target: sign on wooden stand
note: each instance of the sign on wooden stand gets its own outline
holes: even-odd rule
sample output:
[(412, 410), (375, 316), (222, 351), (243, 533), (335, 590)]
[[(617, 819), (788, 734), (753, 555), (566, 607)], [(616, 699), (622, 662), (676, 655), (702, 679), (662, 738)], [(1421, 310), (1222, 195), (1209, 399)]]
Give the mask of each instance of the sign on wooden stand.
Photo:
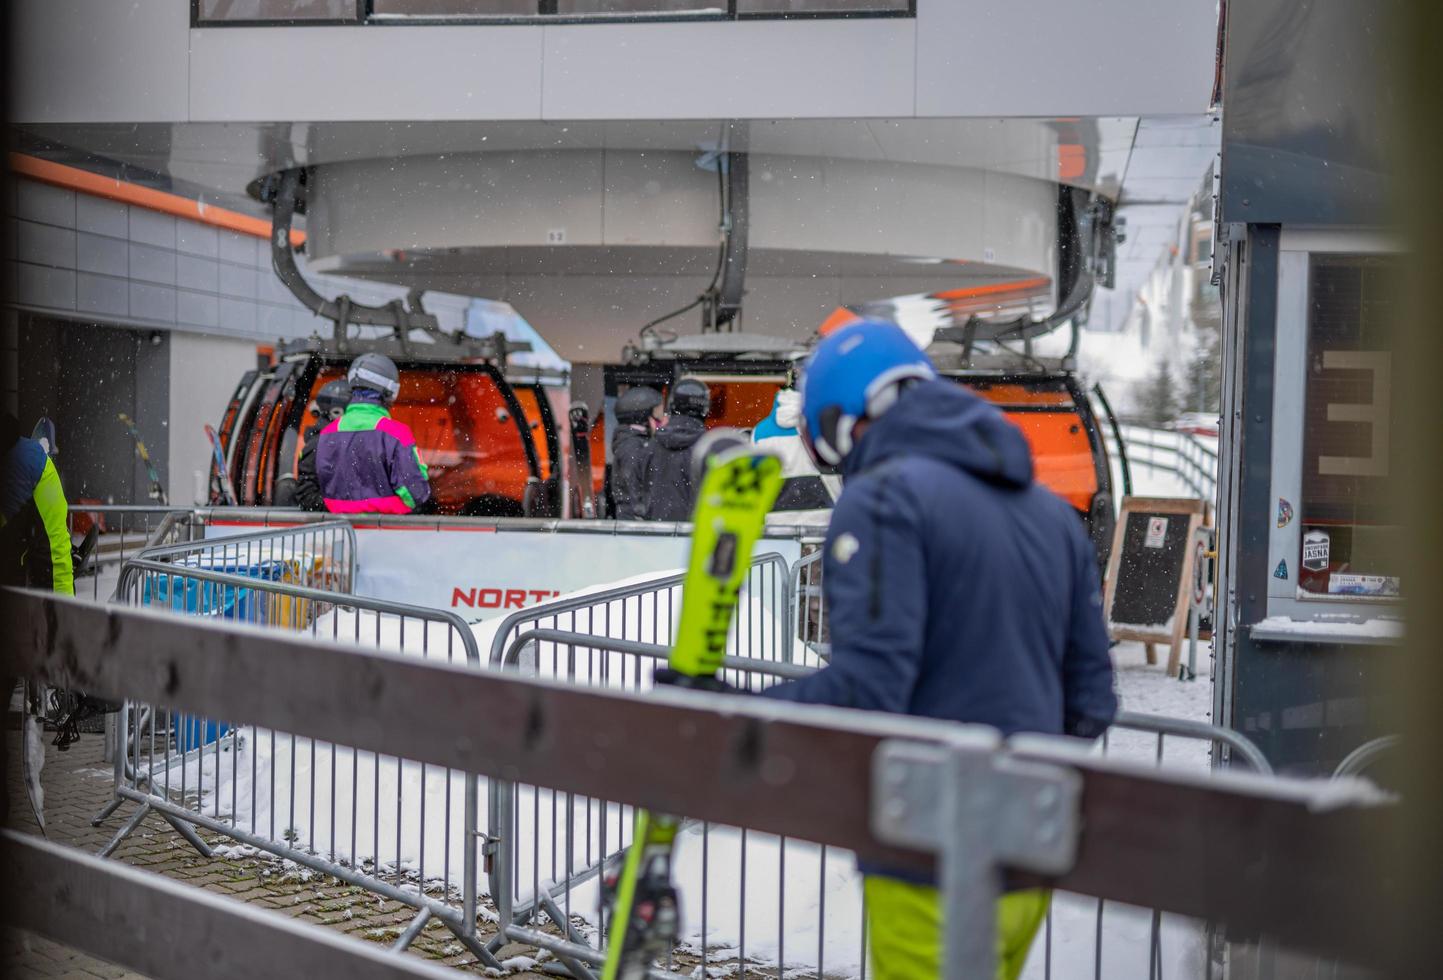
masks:
[(1183, 640), (1186, 631), (1194, 581), (1195, 535), (1205, 516), (1206, 502), (1200, 499), (1126, 497), (1122, 502), (1106, 578), (1104, 609), (1110, 635), (1113, 639), (1141, 641), (1147, 645), (1148, 663), (1156, 663), (1154, 644), (1169, 643), (1168, 675), (1177, 675)]

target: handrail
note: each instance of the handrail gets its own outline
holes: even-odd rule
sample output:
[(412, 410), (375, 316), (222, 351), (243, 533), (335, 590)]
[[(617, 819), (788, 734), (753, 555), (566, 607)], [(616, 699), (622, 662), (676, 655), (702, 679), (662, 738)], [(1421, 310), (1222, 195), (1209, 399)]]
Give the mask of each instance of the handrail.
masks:
[[(509, 517), (473, 517), (413, 514), (401, 515), (377, 514), (340, 515), (266, 506), (228, 507), (202, 507), (194, 509), (198, 518), (208, 523), (222, 523), (227, 521), (273, 523), (278, 526), (296, 526), (340, 519), (367, 527), (415, 530), (441, 530), (479, 528), (501, 532), (527, 532), (578, 533), (607, 536), (690, 537), (694, 526), (689, 522), (634, 521)], [(790, 524), (783, 522), (788, 512), (778, 512), (769, 516), (762, 538), (763, 544), (769, 539), (820, 539), (824, 530), (815, 524)]]
[(155, 559), (198, 549), (214, 547), (219, 548), (258, 543), (269, 543), (279, 538), (306, 535), (327, 531), (338, 531), (345, 535), (353, 551), (355, 542), (354, 529), (350, 522), (342, 520), (328, 520), (290, 528), (270, 529), (242, 534), (221, 536), (174, 544), (148, 547), (138, 554), (137, 558)]
[(1370, 767), (1377, 757), (1397, 747), (1401, 742), (1401, 736), (1391, 735), (1377, 738), (1357, 747), (1340, 762), (1332, 774), (1333, 779), (1356, 775)]
[[(527, 644), (539, 641), (647, 657), (658, 660), (668, 660), (671, 651), (667, 646), (631, 640), (553, 629), (539, 628), (519, 633), (508, 646), (500, 662), (502, 667), (516, 667), (521, 652)], [(813, 673), (815, 669), (808, 666), (727, 655), (722, 659), (722, 669), (745, 670), (753, 673), (766, 674), (783, 679), (799, 679)]]
[(223, 572), (192, 566), (182, 566), (140, 558), (127, 560), (122, 570), (116, 594), (123, 595), (141, 572), (188, 578), (319, 602), (346, 609), (360, 609), (434, 622), (445, 622), (459, 634), (469, 665), (480, 665), (479, 646), (469, 623), (453, 611), (348, 593), (341, 593), (294, 584)]
[[(1118, 711), (1111, 727), (1154, 734), (1170, 735), (1224, 743), (1239, 754), (1256, 773), (1272, 776), (1274, 770), (1258, 746), (1241, 733), (1208, 722), (1128, 711)], [(664, 660), (669, 656), (670, 649), (663, 645), (561, 630), (539, 628), (520, 633), (507, 646), (498, 664), (504, 667), (515, 667), (522, 649), (529, 643), (538, 641), (585, 647)], [(743, 670), (775, 676), (784, 679), (799, 679), (810, 675), (818, 669), (810, 666), (747, 658), (728, 656), (723, 659), (723, 668)], [(1372, 747), (1375, 754), (1395, 745), (1398, 737), (1394, 736), (1369, 743), (1350, 755), (1349, 759)]]
[[(521, 623), (658, 592), (663, 589), (683, 584), (686, 578), (685, 571), (621, 586), (549, 601), (511, 613), (500, 622), (494, 634), (489, 659), (490, 664), (498, 665), (503, 662), (507, 642), (506, 636)], [(768, 565), (775, 565), (783, 576), (789, 575), (790, 569), (785, 559), (779, 553), (770, 552), (753, 557), (750, 568)], [(790, 636), (790, 618), (785, 608), (782, 612), (783, 622), (783, 636)]]
[[(233, 551), (235, 560), (295, 558), (307, 542), (334, 545), (329, 560), (342, 566), (336, 576), (340, 590), (349, 594), (355, 587), (358, 557), (355, 530), (349, 522), (342, 520), (330, 520), (287, 528), (262, 530), (243, 534), (204, 538), (170, 544), (149, 544), (134, 555), (136, 559), (155, 561), (177, 558), (209, 552), (218, 552), (221, 559), (228, 559)], [(155, 542), (164, 541), (174, 514), (168, 514), (151, 538)], [(268, 546), (257, 557), (251, 554), (252, 545)], [(186, 568), (200, 567), (186, 562)], [(343, 553), (338, 557), (335, 553), (336, 549)], [(335, 534), (340, 540), (330, 539)]]
[(1206, 499), (1216, 499), (1218, 452), (1190, 433), (1158, 429), (1132, 424), (1123, 424), (1114, 433), (1104, 433), (1104, 438), (1113, 443), (1121, 437), (1129, 464), (1133, 468), (1140, 466), (1172, 474), (1184, 482), (1191, 492)]
[(1266, 757), (1254, 742), (1238, 732), (1215, 724), (1180, 718), (1127, 711), (1118, 711), (1111, 727), (1157, 734), (1172, 735), (1224, 743), (1239, 754), (1255, 772), (1265, 775), (1272, 775), (1274, 771)]

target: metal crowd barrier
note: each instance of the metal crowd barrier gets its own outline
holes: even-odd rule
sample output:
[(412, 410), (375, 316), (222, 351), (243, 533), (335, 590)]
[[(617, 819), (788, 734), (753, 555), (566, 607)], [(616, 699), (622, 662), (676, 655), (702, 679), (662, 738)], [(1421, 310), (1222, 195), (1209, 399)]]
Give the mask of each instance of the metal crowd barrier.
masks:
[[(661, 691), (642, 698), (391, 656), (216, 623), (0, 589), (0, 611), (12, 625), (14, 641), (0, 650), (4, 671), (209, 717), (245, 717), (262, 730), (289, 730), (311, 739), (398, 754), (444, 771), (476, 772), (546, 785), (581, 798), (613, 793), (616, 800), (772, 835), (800, 835), (879, 863), (938, 873), (944, 930), (944, 974), (949, 980), (992, 975), (996, 896), (1001, 888), (1046, 886), (1220, 922), (1309, 952), (1379, 965), (1396, 953), (1391, 934), (1367, 927), (1369, 913), (1402, 911), (1403, 893), (1378, 870), (1366, 843), (1399, 832), (1396, 808), (1360, 788), (1245, 776), (1216, 781), (1180, 772), (1161, 779), (1080, 753), (1063, 739), (1038, 737), (1001, 745), (992, 732), (968, 726), (738, 698), (727, 704), (685, 692)], [(214, 937), (196, 934), (204, 946), (130, 939), (172, 934), (155, 923), (186, 916), (169, 888), (162, 904), (143, 898), (119, 911), (90, 904), (82, 877), (117, 889), (123, 876), (107, 876), (91, 862), (69, 861), (31, 849), (34, 860), (18, 874), (7, 857), (6, 877), (23, 885), (23, 908), (66, 908), (79, 922), (52, 923), (43, 915), (26, 919), (28, 927), (60, 933), (132, 965), (226, 956)], [(324, 976), (341, 964), (338, 959), (297, 961), (297, 971)], [(316, 857), (293, 847), (287, 855), (310, 864)], [(407, 972), (406, 960), (391, 959), (393, 975)], [(654, 764), (659, 745), (668, 765)]]
[[(204, 855), (211, 853), (191, 828), (201, 828), (416, 908), (418, 914), (396, 942), (400, 949), (410, 944), (434, 916), (488, 966), (499, 965), (477, 933), (478, 781), (474, 774), (247, 724), (248, 719), (203, 717), (131, 700), (121, 714), (125, 746), (115, 759), (113, 799), (92, 821), (98, 826), (128, 800), (140, 807), (100, 853), (110, 855), (150, 812), (158, 813)], [(152, 549), (125, 564), (118, 595), (122, 603), (212, 620), (280, 628), (366, 650), (401, 654), (430, 662), (481, 669), (480, 651), (470, 626), (455, 613), (334, 591), (354, 580), (354, 540), (348, 524), (317, 525)], [(284, 676), (289, 666), (279, 659), (270, 669)], [(316, 585), (278, 580), (288, 574)]]
[[(1120, 428), (1126, 447), (1128, 462), (1132, 467), (1143, 466), (1173, 474), (1185, 483), (1194, 495), (1205, 500), (1217, 501), (1218, 455), (1216, 449), (1189, 433), (1124, 424)], [(1116, 457), (1115, 440), (1110, 432), (1104, 432), (1110, 447)]]
[[(543, 628), (644, 642), (668, 644), (672, 643), (685, 574), (680, 573), (550, 601), (516, 611), (503, 619), (495, 630), (490, 656), (491, 665), (499, 665), (510, 642), (525, 628)], [(727, 649), (731, 655), (753, 659), (791, 661), (793, 654), (792, 631), (791, 571), (784, 558), (774, 552), (754, 557), (741, 590), (734, 630)]]
[[(598, 880), (606, 866), (623, 854), (633, 839), (634, 810), (623, 804), (500, 779), (489, 780), (489, 824), (492, 828), (490, 892), (497, 905), (503, 930), (491, 943), (525, 942), (572, 961), (573, 974), (586, 977), (585, 964), (600, 965), (604, 953), (597, 932), (605, 921), (605, 901)], [(667, 645), (546, 628), (515, 632), (494, 663), (514, 669), (527, 659), (529, 672), (580, 686), (649, 691), (655, 668), (666, 664), (670, 649)], [(678, 886), (687, 896), (700, 896), (701, 935), (709, 935), (711, 849), (715, 834), (727, 834), (740, 841), (737, 888), (740, 931), (736, 964), (748, 964), (746, 926), (748, 870), (747, 830), (699, 824), (702, 846), (699, 880), (679, 873)], [(742, 690), (755, 691), (777, 680), (806, 676), (813, 669), (776, 658), (764, 659), (727, 655), (720, 677)], [(712, 950), (703, 940), (693, 957), (705, 976), (713, 963)], [(565, 932), (552, 937), (535, 928), (540, 914)], [(557, 654), (550, 662), (536, 659), (534, 651), (544, 644)], [(588, 930), (577, 928), (574, 917), (594, 913)], [(785, 875), (778, 877), (780, 909), (785, 910)], [(826, 873), (828, 849), (820, 847), (819, 873)], [(777, 932), (778, 948), (785, 951), (785, 932)], [(776, 844), (784, 856), (787, 837)], [(817, 846), (803, 842), (802, 847), (815, 852)], [(824, 939), (824, 929), (818, 928), (818, 943)]]
[[(603, 956), (604, 914), (598, 881), (601, 870), (631, 842), (632, 810), (622, 803), (499, 779), (489, 779), (484, 824), (476, 777), (452, 770), (406, 772), (418, 764), (393, 756), (375, 756), (266, 729), (245, 729), (134, 703), (126, 712), (127, 750), (117, 761), (115, 799), (97, 822), (129, 799), (142, 807), (106, 848), (108, 854), (153, 810), (206, 853), (191, 827), (201, 827), (414, 906), (419, 914), (397, 943), (404, 948), (435, 915), (486, 963), (508, 939), (548, 949), (579, 978)], [(304, 629), (314, 636), (382, 650), (396, 650), (475, 667), (481, 663), (474, 633), (456, 615), (226, 571), (280, 557), (308, 569), (313, 550), (347, 554), (345, 532), (330, 540), (325, 523), (157, 548), (126, 564), (121, 599), (205, 617)], [(683, 966), (719, 966), (807, 975), (866, 977), (867, 961), (863, 906), (827, 910), (828, 881), (853, 876), (850, 854), (802, 838), (762, 836), (743, 828), (696, 822), (688, 827), (701, 841), (700, 865), (677, 869), (683, 894), (700, 897), (700, 936), (711, 936), (711, 919), (723, 902), (736, 912), (735, 941), (713, 946), (706, 939), (674, 954)], [(489, 663), (528, 670), (579, 686), (639, 691), (650, 687), (652, 669), (668, 655), (682, 576), (670, 576), (520, 610), (498, 624)], [(748, 691), (809, 672), (820, 660), (794, 651), (792, 623), (808, 631), (799, 588), (821, 557), (815, 552), (790, 570), (776, 554), (759, 557), (750, 572), (724, 678)], [(1266, 762), (1253, 744), (1228, 729), (1177, 719), (1123, 714), (1116, 726), (1152, 736), (1160, 764), (1166, 739), (1202, 740), (1266, 773)], [(802, 905), (816, 920), (801, 931), (816, 957), (793, 955), (797, 911), (788, 907), (788, 862), (815, 868), (816, 888)], [(486, 879), (503, 929), (484, 945), (477, 933), (478, 835), (485, 839)], [(758, 899), (751, 874), (775, 900), (776, 923), (758, 926), (746, 910)], [(1149, 976), (1162, 977), (1162, 914), (1153, 912)], [(828, 938), (830, 932), (855, 938), (855, 955), (840, 965)], [(1097, 902), (1094, 976), (1102, 977), (1104, 904)], [(1041, 945), (1045, 976), (1052, 976), (1053, 930), (1050, 914)], [(438, 840), (428, 822), (426, 806), (444, 793)], [(403, 826), (421, 827), (418, 855), (407, 854)], [(344, 570), (317, 573), (326, 585), (350, 582), (354, 575)], [(427, 850), (441, 853), (441, 874), (428, 874)], [(559, 929), (555, 936), (539, 930), (543, 917)], [(736, 875), (712, 876), (718, 864)]]
[(827, 620), (827, 612), (822, 585), (822, 567), (823, 551), (820, 543), (802, 542), (803, 556), (792, 566), (791, 577), (792, 617), (797, 629), (797, 640), (820, 660), (830, 661), (830, 635)]
[[(263, 580), (287, 582), (332, 592), (351, 593), (355, 584), (357, 552), (355, 532), (351, 524), (342, 519), (235, 535), (202, 538), (148, 546), (134, 555), (135, 560), (238, 574)], [(179, 596), (150, 596), (145, 601), (180, 600)]]
[[(699, 906), (699, 936), (713, 937), (712, 920), (721, 904), (723, 918), (735, 912), (732, 943), (690, 942), (674, 952), (666, 970), (718, 967), (747, 974), (775, 970), (790, 977), (865, 977), (868, 969), (864, 910), (858, 884), (854, 901), (828, 910), (828, 894), (840, 875), (851, 875), (851, 855), (802, 838), (749, 834), (746, 829), (695, 822), (688, 828), (701, 839), (699, 860), (683, 859), (674, 873), (682, 894)], [(632, 810), (619, 803), (493, 778), (488, 789), (490, 890), (504, 926), (492, 945), (519, 941), (573, 960), (573, 972), (604, 961), (605, 909), (597, 880), (608, 863), (619, 858), (631, 841)], [(495, 635), (490, 662), (580, 686), (642, 691), (651, 687), (651, 671), (668, 656), (669, 633), (642, 617), (559, 616), (624, 599), (643, 611), (670, 603), (674, 579), (606, 591), (580, 600), (541, 605), (510, 618)], [(1202, 742), (1218, 766), (1225, 756), (1261, 774), (1272, 774), (1266, 759), (1251, 741), (1230, 729), (1191, 720), (1122, 712), (1096, 751), (1109, 757), (1129, 732), (1149, 742), (1143, 757), (1162, 767), (1170, 742)], [(754, 645), (725, 661), (723, 679), (753, 692), (782, 679), (804, 676), (816, 668)], [(1092, 975), (1100, 980), (1105, 974), (1105, 928), (1120, 913), (1099, 900), (1093, 913)], [(787, 907), (788, 861), (816, 866), (816, 883), (799, 910)], [(759, 869), (774, 900), (776, 921), (758, 925), (746, 910), (757, 895), (748, 885), (749, 869)], [(1165, 956), (1162, 912), (1150, 911), (1147, 977), (1162, 980)], [(1052, 907), (1033, 955), (1041, 958), (1043, 977), (1054, 976), (1054, 924)], [(837, 964), (838, 943), (829, 943), (829, 928), (857, 938), (856, 953)], [(791, 582), (806, 582), (805, 566), (819, 567), (815, 553), (792, 570)], [(1212, 935), (1200, 925), (1195, 931), (1211, 966)], [(806, 936), (807, 956), (787, 945), (794, 935)], [(796, 622), (806, 632), (800, 594)], [(555, 935), (540, 931), (544, 920), (558, 927)], [(653, 602), (635, 602), (651, 587)], [(711, 874), (717, 864), (725, 870), (721, 879)], [(797, 914), (813, 917), (798, 924)]]
[(190, 540), (203, 534), (204, 521), (195, 511), (160, 505), (119, 505), (76, 502), (68, 505), (68, 524), (73, 540), (78, 542), (93, 526), (98, 532), (96, 546), (75, 584), (76, 595), (98, 601), (108, 599), (113, 595), (115, 579), (123, 562), (147, 547)]

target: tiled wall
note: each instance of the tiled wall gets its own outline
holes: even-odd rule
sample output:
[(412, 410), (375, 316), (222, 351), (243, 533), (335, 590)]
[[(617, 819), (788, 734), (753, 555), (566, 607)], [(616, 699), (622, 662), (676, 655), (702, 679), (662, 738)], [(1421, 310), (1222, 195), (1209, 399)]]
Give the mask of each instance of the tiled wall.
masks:
[[(314, 316), (292, 297), (271, 270), (268, 241), (184, 219), (32, 181), (15, 181), (15, 198), (6, 204), (4, 270), (18, 305), (76, 319), (249, 338), (264, 342), (330, 332), (330, 323)], [(345, 291), (362, 303), (380, 303), (405, 294), (399, 287), (310, 274), (313, 285), (328, 296)], [(438, 296), (430, 305), (449, 329), (460, 327), (465, 300)]]

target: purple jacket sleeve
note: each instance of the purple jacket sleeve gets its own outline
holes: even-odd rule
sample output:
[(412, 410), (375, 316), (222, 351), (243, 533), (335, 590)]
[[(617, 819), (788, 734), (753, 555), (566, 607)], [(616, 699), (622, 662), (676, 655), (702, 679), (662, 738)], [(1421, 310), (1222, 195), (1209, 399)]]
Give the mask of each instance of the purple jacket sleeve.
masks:
[(414, 438), (409, 428), (402, 423), (387, 419), (384, 429), (392, 438), (387, 440), (387, 471), (393, 490), (413, 509), (429, 500), (431, 495), (427, 467), (421, 462)]

